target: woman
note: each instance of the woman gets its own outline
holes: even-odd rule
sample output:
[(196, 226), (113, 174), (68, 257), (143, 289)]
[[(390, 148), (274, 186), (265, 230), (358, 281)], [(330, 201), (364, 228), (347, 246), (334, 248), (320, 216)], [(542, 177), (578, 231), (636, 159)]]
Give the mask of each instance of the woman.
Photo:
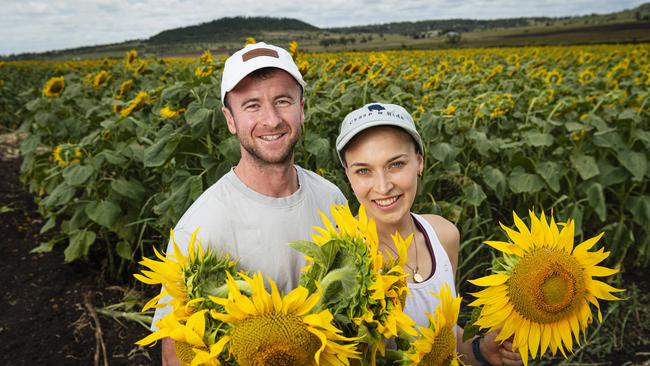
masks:
[[(447, 282), (452, 289), (452, 295), (456, 296), (454, 280), (458, 262), (459, 244), (459, 232), (455, 225), (441, 216), (428, 214), (418, 215), (410, 211), (418, 190), (418, 177), (423, 173), (424, 163), (422, 140), (409, 113), (401, 106), (389, 104), (371, 103), (348, 114), (342, 123), (336, 146), (337, 152), (356, 197), (376, 223), (381, 250), (386, 254), (397, 255), (397, 250), (389, 236), (397, 231), (404, 237), (413, 234), (405, 270), (408, 275), (407, 281), (411, 294), (407, 299), (404, 311), (421, 326), (429, 326), (424, 312), (434, 312), (439, 300), (430, 293), (439, 293), (443, 283)], [(462, 328), (457, 328), (458, 349), (464, 363), (475, 365), (522, 365), (520, 354), (511, 352), (511, 342), (504, 342), (501, 346), (495, 342), (496, 331), (484, 337), (462, 343)]]

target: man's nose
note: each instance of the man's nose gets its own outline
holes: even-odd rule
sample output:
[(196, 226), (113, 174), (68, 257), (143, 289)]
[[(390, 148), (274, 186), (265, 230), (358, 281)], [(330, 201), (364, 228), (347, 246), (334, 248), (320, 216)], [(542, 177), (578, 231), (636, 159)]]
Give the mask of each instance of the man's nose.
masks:
[(262, 120), (262, 124), (266, 125), (273, 128), (278, 126), (282, 121), (282, 119), (275, 105), (271, 104), (263, 106)]

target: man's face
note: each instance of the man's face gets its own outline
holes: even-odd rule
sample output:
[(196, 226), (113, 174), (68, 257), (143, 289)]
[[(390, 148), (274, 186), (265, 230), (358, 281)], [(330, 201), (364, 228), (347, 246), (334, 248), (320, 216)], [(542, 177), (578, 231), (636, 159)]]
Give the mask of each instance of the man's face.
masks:
[(264, 165), (285, 164), (292, 163), (294, 147), (300, 137), (302, 124), (304, 120), (304, 103), (302, 99), (301, 87), (290, 74), (282, 70), (277, 70), (263, 78), (257, 78), (248, 76), (238, 83), (236, 87), (226, 95), (230, 108), (223, 107), (222, 110), (226, 118), (228, 126), (230, 132), (237, 135), (242, 149), (242, 161), (252, 159), (255, 163)]

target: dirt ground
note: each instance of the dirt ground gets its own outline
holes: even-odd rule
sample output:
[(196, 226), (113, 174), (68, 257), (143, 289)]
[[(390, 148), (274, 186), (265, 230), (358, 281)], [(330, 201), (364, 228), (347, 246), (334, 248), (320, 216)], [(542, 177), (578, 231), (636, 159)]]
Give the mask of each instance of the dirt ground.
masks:
[(42, 222), (32, 196), (20, 184), (18, 178), (20, 163), (13, 151), (7, 149), (5, 144), (0, 151), (0, 243), (0, 280), (1, 286), (0, 307), (0, 365), (146, 365), (159, 364), (160, 356), (158, 347), (143, 349), (133, 343), (148, 334), (148, 330), (134, 322), (118, 321), (97, 313), (98, 308), (121, 302), (125, 291), (125, 283), (105, 283), (102, 279), (100, 265), (92, 262), (67, 264), (63, 263), (63, 246), (55, 247), (54, 252), (42, 254), (30, 254), (30, 250), (46, 239), (39, 232)]

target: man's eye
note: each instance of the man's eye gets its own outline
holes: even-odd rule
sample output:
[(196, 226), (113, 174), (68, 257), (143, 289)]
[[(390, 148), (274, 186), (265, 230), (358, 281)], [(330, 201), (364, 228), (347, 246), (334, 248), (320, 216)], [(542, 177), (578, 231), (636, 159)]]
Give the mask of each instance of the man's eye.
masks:
[(276, 101), (276, 105), (279, 106), (283, 107), (292, 105), (293, 104), (291, 100), (287, 99), (280, 99)]
[(244, 106), (244, 110), (249, 111), (254, 111), (259, 109), (259, 104), (248, 104)]

